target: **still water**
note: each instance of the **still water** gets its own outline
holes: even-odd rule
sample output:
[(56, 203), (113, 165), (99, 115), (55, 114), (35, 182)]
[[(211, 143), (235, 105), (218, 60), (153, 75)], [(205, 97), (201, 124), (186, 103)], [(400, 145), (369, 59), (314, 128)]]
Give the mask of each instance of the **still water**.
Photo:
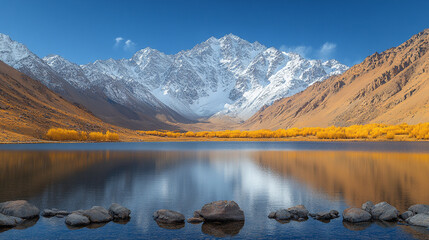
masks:
[[(245, 239), (429, 239), (429, 230), (390, 223), (375, 222), (371, 224), (354, 225), (343, 223), (341, 217), (326, 223), (311, 219), (304, 222), (293, 221), (283, 224), (267, 218), (269, 211), (303, 204), (312, 212), (335, 209), (341, 212), (349, 206), (359, 206), (364, 202), (370, 200), (374, 202), (386, 201), (403, 211), (413, 204), (420, 203), (429, 204), (429, 143), (370, 143), (288, 142), (188, 142), (184, 143), (129, 143), (0, 145), (0, 202), (11, 200), (26, 199), (40, 208), (55, 208), (69, 210), (86, 209), (96, 205), (107, 207), (114, 201), (132, 210), (131, 221), (121, 224), (113, 222), (102, 225), (93, 225), (78, 229), (69, 229), (64, 222), (64, 218), (42, 218), (15, 229), (0, 229), (0, 239), (186, 239), (223, 237)], [(189, 217), (206, 203), (218, 200), (235, 200), (245, 213), (245, 224), (221, 226), (205, 224), (193, 225), (187, 223), (182, 229), (163, 229), (152, 220), (152, 214), (155, 210), (164, 208), (178, 211)]]

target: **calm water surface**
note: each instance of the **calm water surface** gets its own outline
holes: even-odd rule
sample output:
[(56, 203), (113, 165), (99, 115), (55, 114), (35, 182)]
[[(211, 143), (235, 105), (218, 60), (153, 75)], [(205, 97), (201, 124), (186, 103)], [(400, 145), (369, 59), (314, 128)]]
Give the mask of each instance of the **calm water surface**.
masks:
[[(397, 207), (402, 212), (412, 204), (421, 203), (429, 204), (429, 143), (364, 143), (294, 142), (206, 142), (188, 143), (129, 143), (0, 145), (0, 202), (11, 200), (26, 199), (40, 208), (56, 208), (69, 210), (86, 209), (96, 205), (107, 207), (114, 201), (131, 209), (133, 218), (128, 222), (119, 224), (113, 222), (76, 229), (69, 229), (62, 218), (42, 218), (15, 229), (0, 229), (0, 239), (183, 239), (229, 237), (241, 239), (375, 239), (429, 239), (429, 230), (390, 223), (375, 222), (371, 224), (353, 225), (342, 223), (342, 217), (326, 223), (310, 219), (304, 222), (293, 221), (283, 224), (267, 218), (269, 211), (303, 204), (312, 212), (335, 209), (341, 212), (349, 206), (359, 206), (370, 199), (374, 202), (386, 201)], [(245, 212), (246, 220), (244, 224), (222, 226), (205, 224), (193, 225), (188, 223), (181, 229), (163, 229), (152, 220), (152, 213), (158, 209), (165, 208), (178, 211), (189, 217), (206, 203), (217, 200), (235, 200)]]

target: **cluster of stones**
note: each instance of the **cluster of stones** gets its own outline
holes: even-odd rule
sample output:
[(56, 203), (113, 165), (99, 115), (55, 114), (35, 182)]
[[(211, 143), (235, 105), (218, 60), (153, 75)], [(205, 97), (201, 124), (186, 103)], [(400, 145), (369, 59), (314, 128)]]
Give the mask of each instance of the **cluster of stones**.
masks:
[(304, 205), (296, 205), (298, 206), (291, 207), (287, 209), (281, 209), (274, 212), (271, 212), (268, 216), (268, 218), (277, 219), (275, 220), (282, 221), (288, 221), (290, 220), (303, 221), (307, 220), (309, 216), (315, 219), (322, 221), (328, 221), (332, 219), (340, 217), (339, 216), (339, 212), (335, 210), (328, 211), (315, 213), (311, 213), (306, 209)]
[[(108, 210), (99, 206), (95, 206), (87, 210), (79, 210), (71, 212), (55, 209), (44, 209), (41, 216), (48, 217), (57, 217), (61, 218), (65, 217), (65, 224), (72, 226), (84, 226), (93, 223), (103, 223), (115, 220), (125, 220), (130, 218), (130, 210), (118, 204), (113, 203)], [(22, 224), (29, 219), (34, 219), (39, 217), (40, 211), (37, 207), (24, 200), (19, 200), (15, 201), (11, 201), (0, 203), (0, 227), (15, 227)]]
[[(232, 201), (216, 201), (204, 205), (201, 210), (195, 211), (193, 217), (187, 219), (188, 223), (214, 222), (224, 222), (243, 221), (245, 220), (244, 213), (240, 208), (236, 202)], [(178, 212), (170, 210), (165, 209), (161, 209), (154, 212), (153, 217), (154, 220), (159, 223), (185, 223), (185, 216)]]
[(18, 200), (16, 201), (11, 201), (0, 203), (0, 227), (14, 227), (21, 224), (25, 221), (29, 219), (39, 218), (40, 211), (37, 207), (31, 204), (24, 200)]
[(417, 226), (425, 227), (429, 228), (429, 205), (419, 204), (414, 205), (408, 208), (408, 210), (401, 214), (399, 212), (395, 207), (386, 202), (381, 202), (374, 205), (371, 201), (367, 201), (369, 202), (364, 203), (361, 208), (352, 207), (344, 210), (343, 215), (344, 220), (352, 223), (367, 222), (374, 220), (387, 221), (392, 222), (399, 221), (403, 221), (410, 225)]
[[(219, 237), (233, 236), (239, 232), (244, 225), (245, 218), (244, 213), (236, 202), (232, 201), (216, 201), (204, 205), (201, 210), (195, 210), (193, 216), (187, 219), (187, 222), (193, 224), (198, 224), (204, 222), (202, 226), (202, 231), (207, 234)], [(178, 229), (185, 226), (185, 216), (178, 212), (165, 209), (161, 209), (154, 212), (153, 218), (160, 227), (171, 229)]]
[(113, 203), (108, 210), (100, 206), (94, 206), (90, 209), (84, 210), (79, 210), (71, 212), (65, 219), (66, 224), (72, 226), (83, 226), (88, 225), (94, 223), (104, 223), (109, 222), (113, 220), (116, 221), (129, 219), (131, 211), (128, 209), (116, 203)]

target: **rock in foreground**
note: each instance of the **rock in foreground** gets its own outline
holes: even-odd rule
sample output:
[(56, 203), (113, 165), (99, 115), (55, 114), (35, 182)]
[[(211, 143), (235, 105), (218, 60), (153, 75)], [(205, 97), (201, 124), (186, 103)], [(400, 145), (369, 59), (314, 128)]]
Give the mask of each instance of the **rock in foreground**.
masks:
[(232, 201), (216, 201), (211, 203), (205, 204), (202, 208), (199, 214), (203, 217), (205, 221), (210, 222), (218, 222), (239, 221), (244, 221), (245, 219), (244, 212), (240, 208), (236, 202)]
[(339, 217), (339, 212), (335, 210), (331, 210), (331, 211), (320, 212), (312, 214), (310, 214), (310, 216), (317, 220), (329, 220), (334, 219)]
[(363, 204), (362, 205), (362, 209), (370, 213), (371, 213), (372, 210), (375, 206), (373, 202), (372, 201), (368, 201)]
[(388, 203), (386, 202), (380, 202), (373, 207), (371, 211), (371, 214), (374, 219), (385, 221), (395, 221), (397, 220), (399, 215), (399, 211), (394, 207)]
[(122, 206), (116, 203), (113, 203), (109, 208), (109, 214), (114, 218), (112, 219), (118, 220), (122, 220), (129, 219), (130, 217), (131, 212), (129, 209)]
[(305, 219), (308, 218), (309, 211), (306, 209), (304, 205), (298, 205), (287, 209), (294, 219), (298, 219), (303, 218)]
[(163, 223), (183, 223), (185, 220), (185, 216), (182, 214), (178, 212), (170, 210), (165, 209), (161, 209), (156, 211), (155, 211), (153, 215), (153, 219), (158, 222)]
[(4, 215), (0, 213), (0, 227), (14, 227), (23, 222), (23, 219), (16, 217)]
[(204, 221), (204, 219), (200, 217), (190, 217), (192, 218), (188, 218), (187, 221), (189, 223), (196, 224), (200, 223)]
[(44, 217), (52, 217), (56, 216), (58, 217), (62, 217), (66, 216), (70, 214), (68, 211), (55, 209), (44, 209), (41, 214)]
[(414, 214), (427, 213), (429, 214), (429, 205), (421, 204), (418, 204), (410, 206), (408, 210), (414, 213)]
[(32, 218), (39, 216), (40, 212), (40, 210), (35, 206), (31, 204), (24, 200), (17, 200), (15, 201), (11, 201), (0, 203), (0, 213), (10, 216), (27, 219)]
[(94, 206), (90, 209), (86, 210), (81, 210), (75, 211), (78, 213), (82, 215), (87, 217), (90, 221), (92, 223), (102, 223), (111, 221), (113, 219), (112, 217), (106, 209), (100, 206)]
[(344, 210), (343, 214), (343, 218), (344, 220), (352, 223), (365, 222), (370, 221), (372, 217), (371, 214), (364, 210), (360, 208), (351, 207)]
[(400, 216), (401, 219), (406, 220), (411, 217), (414, 216), (414, 213), (410, 211), (405, 211), (407, 212), (402, 213)]
[(65, 220), (65, 223), (71, 226), (84, 226), (90, 224), (90, 222), (89, 218), (85, 216), (78, 213), (72, 213), (68, 215)]
[(425, 227), (429, 228), (429, 214), (427, 213), (419, 213), (421, 214), (417, 214), (407, 219), (407, 223), (411, 225)]

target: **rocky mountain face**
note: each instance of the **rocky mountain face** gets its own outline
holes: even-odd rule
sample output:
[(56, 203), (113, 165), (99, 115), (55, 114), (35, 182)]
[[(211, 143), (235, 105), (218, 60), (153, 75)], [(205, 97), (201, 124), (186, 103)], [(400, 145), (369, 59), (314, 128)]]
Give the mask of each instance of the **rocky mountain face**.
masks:
[(392, 48), (380, 53), (376, 53), (366, 58), (363, 62), (352, 67), (343, 74), (332, 77), (322, 82), (315, 83), (302, 92), (290, 97), (278, 100), (270, 106), (259, 111), (244, 123), (243, 128), (248, 129), (268, 128), (273, 129), (294, 127), (315, 126), (325, 127), (330, 125), (347, 126), (355, 124), (378, 123), (399, 124), (403, 122), (414, 124), (428, 121), (429, 116), (429, 30), (428, 28), (397, 47)]
[[(83, 105), (106, 121), (128, 127), (145, 129), (141, 123), (156, 122), (148, 128), (169, 128), (161, 122), (191, 122), (198, 119), (224, 115), (245, 120), (265, 105), (269, 105), (276, 100), (300, 92), (314, 83), (345, 71), (347, 67), (334, 60), (324, 61), (306, 59), (297, 54), (283, 52), (273, 48), (268, 48), (257, 42), (251, 43), (231, 34), (218, 39), (213, 37), (189, 50), (182, 51), (174, 55), (168, 55), (150, 48), (143, 49), (134, 54), (133, 58), (117, 60), (112, 59), (100, 60), (84, 65), (76, 65), (57, 55), (51, 55), (41, 59), (34, 55), (23, 45), (13, 41), (6, 35), (0, 35), (0, 60), (39, 80), (52, 89), (62, 94), (66, 90), (65, 97)], [(101, 111), (98, 106), (103, 103), (109, 108)]]

